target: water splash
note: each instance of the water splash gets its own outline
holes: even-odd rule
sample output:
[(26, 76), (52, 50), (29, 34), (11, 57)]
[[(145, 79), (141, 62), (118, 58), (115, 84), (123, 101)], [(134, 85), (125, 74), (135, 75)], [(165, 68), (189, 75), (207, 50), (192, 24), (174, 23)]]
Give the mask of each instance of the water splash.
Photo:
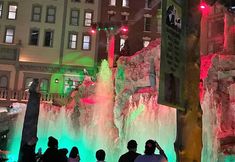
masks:
[[(78, 120), (73, 120), (73, 113), (71, 110), (64, 107), (60, 107), (52, 106), (51, 104), (41, 103), (38, 127), (38, 140), (36, 151), (40, 146), (43, 152), (46, 150), (48, 137), (53, 136), (59, 140), (59, 148), (66, 148), (70, 151), (73, 146), (78, 146), (81, 158), (81, 162), (95, 161), (95, 151), (101, 148), (105, 150), (107, 154), (106, 162), (107, 161), (113, 162), (118, 161), (119, 156), (123, 153), (127, 151), (126, 144), (131, 139), (135, 139), (138, 143), (138, 152), (143, 153), (145, 141), (149, 139), (156, 139), (165, 151), (166, 154), (170, 162), (175, 162), (176, 158), (173, 145), (176, 135), (176, 110), (168, 107), (157, 105), (157, 96), (147, 97), (141, 94), (138, 103), (139, 104), (133, 102), (132, 97), (129, 98), (128, 115), (123, 119), (126, 121), (124, 127), (124, 137), (118, 137), (117, 129), (114, 124), (113, 114), (114, 102), (114, 90), (111, 70), (109, 68), (107, 61), (103, 61), (101, 67), (96, 85), (95, 105), (87, 105), (84, 109), (80, 109), (81, 114)], [(17, 120), (17, 127), (24, 121), (22, 120)], [(17, 151), (14, 153), (18, 156), (18, 148), (13, 148)], [(22, 128), (16, 130), (21, 134)], [(16, 135), (13, 139), (17, 139)], [(143, 92), (147, 94), (149, 92)]]
[[(176, 135), (176, 110), (168, 107), (156, 104), (157, 102), (157, 96), (146, 97), (145, 95), (140, 95), (139, 103), (133, 102), (132, 95), (129, 100), (128, 117), (125, 118), (124, 131), (124, 136), (122, 140), (122, 145), (125, 146), (128, 141), (132, 139), (136, 140), (138, 144), (138, 151), (143, 155), (145, 143), (148, 139), (153, 139), (157, 141), (166, 153), (169, 162), (176, 162), (176, 157), (173, 144), (174, 144)], [(123, 146), (121, 152), (122, 153), (127, 151)]]
[(217, 115), (215, 102), (213, 102), (213, 93), (207, 90), (205, 93), (204, 98), (201, 104), (201, 106), (203, 111), (202, 124), (203, 122), (202, 133), (202, 139), (203, 143), (202, 154), (202, 162), (211, 161), (215, 162), (218, 161), (218, 145), (219, 145), (218, 141), (216, 137), (217, 127), (217, 119), (216, 115)]

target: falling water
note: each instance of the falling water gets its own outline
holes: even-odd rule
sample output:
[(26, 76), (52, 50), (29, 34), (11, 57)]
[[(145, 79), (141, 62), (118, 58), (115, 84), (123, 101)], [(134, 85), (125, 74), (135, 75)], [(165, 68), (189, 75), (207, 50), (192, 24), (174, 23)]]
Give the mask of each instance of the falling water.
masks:
[(202, 158), (202, 162), (213, 161), (211, 162), (216, 162), (218, 158), (218, 142), (216, 138), (217, 125), (217, 121), (216, 114), (217, 116), (216, 110), (216, 105), (214, 101), (213, 103), (213, 97), (212, 92), (206, 91), (205, 93), (203, 103), (202, 101), (201, 105), (203, 112), (203, 116), (202, 120), (203, 126), (203, 130), (202, 134), (203, 138), (203, 143)]
[[(138, 143), (138, 151), (143, 155), (145, 142), (149, 139), (153, 139), (156, 140), (166, 153), (169, 162), (176, 162), (176, 157), (173, 144), (174, 144), (176, 135), (176, 110), (168, 107), (156, 104), (157, 96), (148, 97), (144, 95), (140, 95), (140, 98), (138, 103), (133, 102), (132, 97), (130, 97), (129, 102), (128, 117), (126, 117), (124, 127), (124, 132), (123, 146), (131, 139), (135, 139)], [(127, 150), (125, 149), (121, 151), (123, 153)]]
[(10, 134), (14, 135), (13, 136), (13, 138), (10, 138), (8, 142), (9, 144), (8, 143), (9, 148), (9, 152), (8, 156), (9, 162), (16, 162), (18, 158), (18, 156), (20, 145), (21, 138), (23, 126), (23, 122), (25, 114), (26, 106), (25, 104), (15, 103), (14, 102), (12, 106), (13, 106), (15, 110), (17, 109), (18, 111), (9, 113), (12, 115), (15, 115), (12, 113), (18, 113), (16, 121), (18, 122), (13, 123), (12, 127), (14, 128), (11, 131), (10, 129)]
[[(40, 103), (40, 111), (38, 127), (38, 141), (36, 151), (40, 146), (43, 152), (46, 150), (48, 137), (53, 136), (59, 140), (59, 148), (66, 148), (70, 151), (73, 146), (78, 146), (81, 158), (81, 162), (95, 161), (95, 152), (99, 149), (103, 149), (106, 151), (107, 155), (106, 161), (113, 162), (118, 161), (118, 157), (122, 154), (127, 151), (126, 144), (131, 139), (135, 139), (138, 144), (138, 152), (143, 153), (145, 141), (149, 139), (155, 139), (165, 151), (166, 155), (168, 156), (169, 162), (175, 162), (176, 158), (173, 144), (176, 137), (176, 110), (165, 106), (157, 105), (157, 96), (147, 97), (141, 94), (138, 103), (134, 103), (131, 96), (129, 100), (129, 105), (127, 109), (128, 115), (124, 118), (125, 122), (124, 128), (124, 136), (118, 138), (117, 129), (114, 124), (113, 113), (114, 98), (113, 93), (114, 91), (112, 77), (112, 73), (108, 66), (107, 61), (103, 61), (101, 67), (96, 85), (96, 94), (94, 98), (96, 103), (92, 106), (86, 108), (92, 117), (86, 124), (80, 126), (70, 117), (74, 114), (72, 111), (64, 107), (57, 107), (47, 103)], [(15, 141), (19, 143), (13, 142), (11, 144), (19, 147), (20, 138), (23, 122), (22, 118), (17, 120), (17, 133), (11, 138)], [(9, 150), (17, 157), (19, 148), (14, 147)], [(81, 110), (80, 118), (84, 116), (85, 110)]]
[(203, 124), (203, 146), (201, 162), (234, 162), (235, 160), (235, 155), (226, 155), (219, 150), (219, 140), (217, 137), (217, 133), (220, 128), (219, 123), (220, 123), (219, 119), (220, 119), (219, 113), (217, 109), (218, 107), (214, 99), (213, 91), (206, 90), (201, 106), (203, 111), (203, 116), (202, 120)]

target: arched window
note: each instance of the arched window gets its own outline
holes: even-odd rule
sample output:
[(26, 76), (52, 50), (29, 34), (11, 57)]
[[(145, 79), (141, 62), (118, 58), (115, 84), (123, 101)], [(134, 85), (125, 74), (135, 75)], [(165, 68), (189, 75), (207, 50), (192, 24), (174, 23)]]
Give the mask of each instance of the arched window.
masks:
[(29, 88), (33, 81), (33, 78), (29, 77), (25, 79), (25, 85), (24, 83), (25, 87), (24, 85), (25, 89), (25, 90), (29, 89)]
[(7, 89), (8, 87), (8, 80), (7, 76), (3, 75), (4, 76), (0, 76), (0, 89)]

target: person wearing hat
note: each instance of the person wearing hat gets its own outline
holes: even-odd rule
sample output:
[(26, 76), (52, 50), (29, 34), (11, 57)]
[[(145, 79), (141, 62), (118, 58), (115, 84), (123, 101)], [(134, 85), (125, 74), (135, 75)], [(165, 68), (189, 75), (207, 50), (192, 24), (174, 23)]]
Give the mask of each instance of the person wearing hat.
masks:
[[(149, 139), (151, 140), (146, 141), (145, 146), (145, 150), (144, 155), (141, 155), (136, 158), (134, 162), (167, 162), (167, 158), (164, 152), (157, 142), (156, 141)], [(158, 151), (159, 149), (160, 154), (154, 154), (154, 153), (157, 147)]]
[(122, 157), (120, 157), (118, 162), (134, 162), (134, 161), (137, 157), (138, 156), (142, 154), (136, 153), (137, 149), (137, 142), (134, 140), (130, 140), (127, 145), (127, 149), (129, 150), (128, 152), (122, 155), (120, 156)]

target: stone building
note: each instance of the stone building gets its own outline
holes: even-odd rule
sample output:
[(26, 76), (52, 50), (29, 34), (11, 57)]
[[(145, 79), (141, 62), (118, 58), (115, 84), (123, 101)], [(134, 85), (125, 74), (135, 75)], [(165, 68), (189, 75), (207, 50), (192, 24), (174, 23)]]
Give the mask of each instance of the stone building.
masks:
[[(117, 58), (121, 55), (131, 55), (140, 50), (148, 45), (150, 41), (160, 37), (161, 27), (161, 0), (137, 0), (139, 1), (133, 0), (102, 0), (101, 8), (100, 23), (105, 26), (115, 26), (115, 31), (106, 30), (106, 31), (102, 30), (96, 34), (100, 35), (99, 36), (99, 51), (98, 58), (99, 60), (107, 58), (108, 52), (107, 43), (107, 39), (112, 33), (115, 37), (115, 46), (114, 53)], [(120, 31), (121, 26), (128, 26), (128, 32), (124, 32)], [(123, 52), (125, 53), (120, 52), (123, 48), (125, 44), (126, 47), (124, 49), (128, 51)], [(125, 41), (128, 40), (128, 43)]]
[(235, 113), (234, 109), (235, 73), (235, 13), (219, 4), (217, 3), (208, 9), (210, 11), (202, 16), (201, 31), (201, 80), (203, 87), (201, 90), (201, 103), (203, 111), (203, 135), (204, 139), (203, 146), (206, 146), (203, 148), (202, 161), (219, 161), (234, 160), (235, 148)]
[[(39, 78), (40, 82), (40, 92), (59, 93), (65, 93), (67, 88), (72, 88), (83, 78), (83, 69), (87, 69), (90, 74), (92, 75), (96, 60), (96, 45), (97, 39), (95, 35), (91, 35), (89, 31), (92, 22), (98, 20), (98, 15), (99, 1), (95, 0), (26, 0), (22, 1), (10, 0), (0, 0), (0, 90), (26, 90), (33, 78)], [(6, 92), (1, 91), (1, 95), (6, 95)]]

